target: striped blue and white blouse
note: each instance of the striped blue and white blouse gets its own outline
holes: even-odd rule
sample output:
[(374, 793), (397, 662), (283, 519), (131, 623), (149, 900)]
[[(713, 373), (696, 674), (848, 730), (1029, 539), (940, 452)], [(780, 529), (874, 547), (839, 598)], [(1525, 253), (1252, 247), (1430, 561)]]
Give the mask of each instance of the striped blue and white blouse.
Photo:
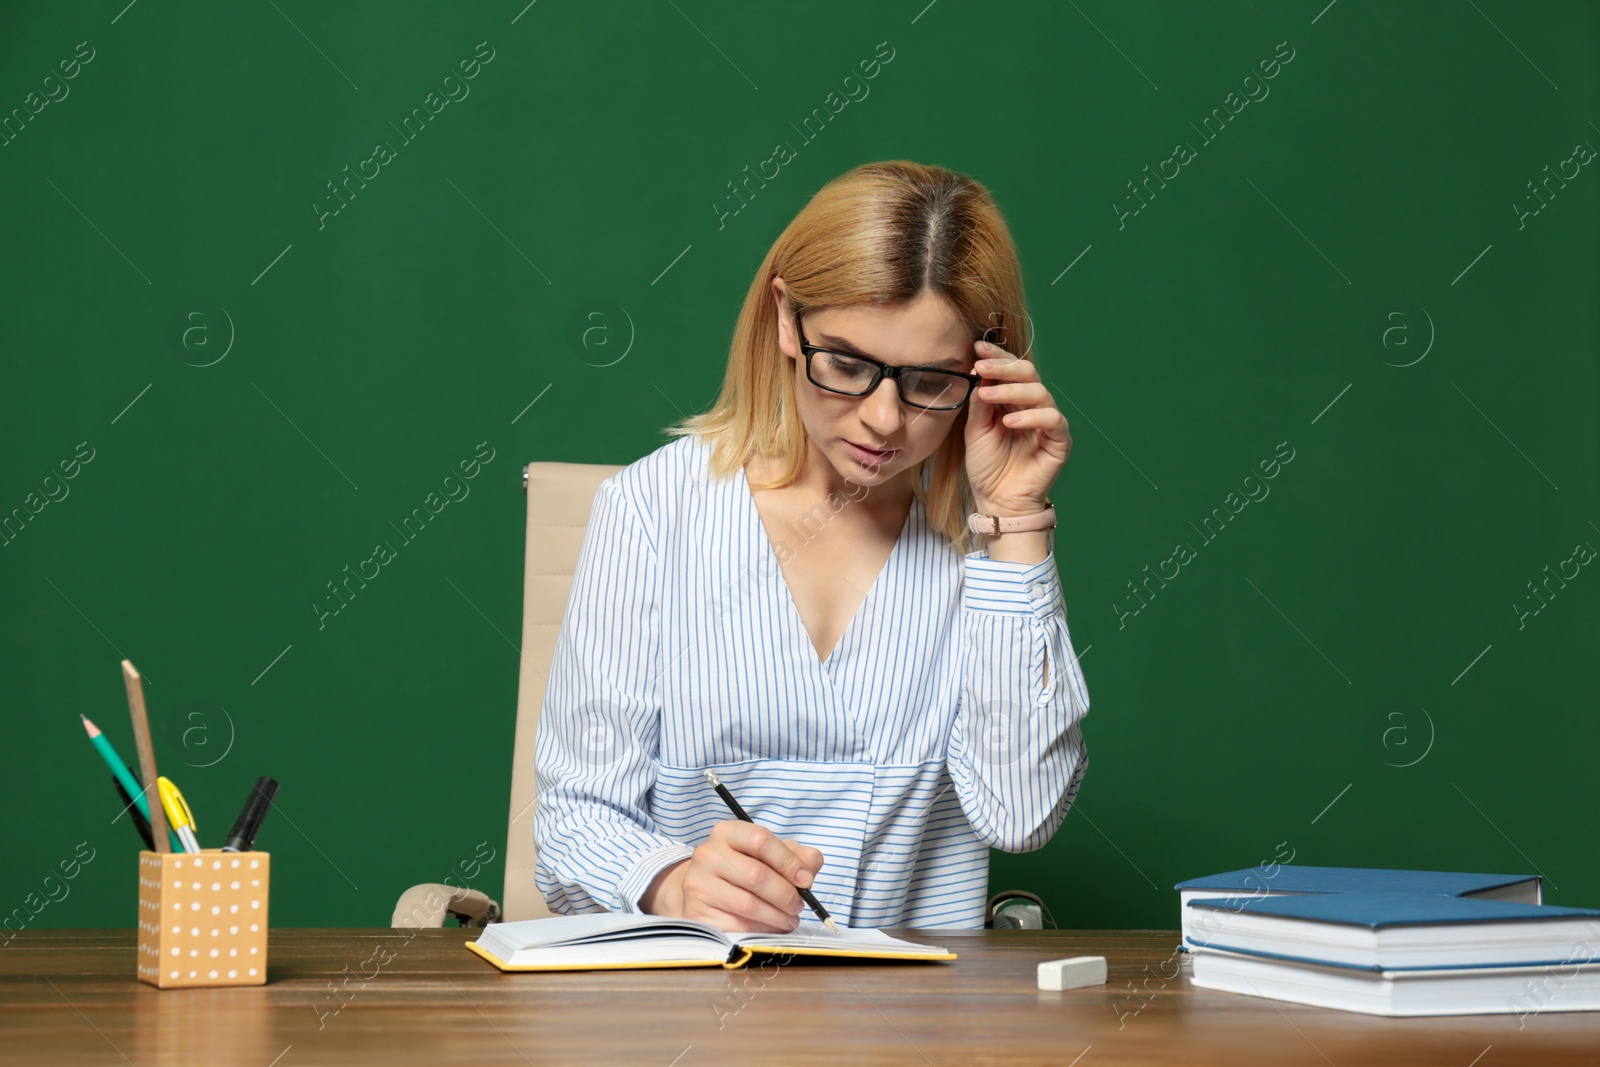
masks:
[[(536, 882), (554, 912), (637, 911), (639, 898), (662, 869), (688, 856), (729, 813), (702, 773), (713, 768), (755, 822), (824, 853), (813, 891), (837, 920), (850, 926), (982, 927), (986, 902), (989, 847), (1017, 853), (1041, 847), (1062, 823), (1088, 763), (1079, 724), (1090, 704), (1071, 642), (1053, 554), (1037, 566), (990, 560), (985, 551), (963, 556), (931, 526), (925, 505), (916, 498), (887, 563), (837, 644), (821, 662), (802, 622), (743, 471), (719, 481), (709, 473), (710, 443), (682, 436), (606, 479), (597, 491), (553, 659), (537, 734)], [(806, 532), (785, 543), (798, 551)]]

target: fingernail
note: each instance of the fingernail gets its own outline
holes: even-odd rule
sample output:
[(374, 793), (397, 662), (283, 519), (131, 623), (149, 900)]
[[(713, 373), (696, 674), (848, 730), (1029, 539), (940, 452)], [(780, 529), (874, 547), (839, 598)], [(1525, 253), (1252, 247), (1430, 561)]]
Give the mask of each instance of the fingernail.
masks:
[(808, 888), (812, 885), (813, 875), (809, 870), (801, 868), (797, 873), (797, 884), (804, 888)]

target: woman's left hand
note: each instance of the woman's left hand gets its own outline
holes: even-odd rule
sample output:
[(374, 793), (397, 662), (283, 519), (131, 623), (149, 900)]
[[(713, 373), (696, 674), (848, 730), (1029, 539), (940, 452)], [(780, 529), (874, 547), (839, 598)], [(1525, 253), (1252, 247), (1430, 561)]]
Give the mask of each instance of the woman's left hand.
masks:
[(980, 341), (974, 346), (979, 359), (974, 371), (984, 378), (970, 396), (965, 432), (966, 468), (979, 512), (1003, 517), (1035, 513), (1050, 506), (1049, 493), (1072, 448), (1067, 422), (1031, 360), (1017, 358), (990, 342)]

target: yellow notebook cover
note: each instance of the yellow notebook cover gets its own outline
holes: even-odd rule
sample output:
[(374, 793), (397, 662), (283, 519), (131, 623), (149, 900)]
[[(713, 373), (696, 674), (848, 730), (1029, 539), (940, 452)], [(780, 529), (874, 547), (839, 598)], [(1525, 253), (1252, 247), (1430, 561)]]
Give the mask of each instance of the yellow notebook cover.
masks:
[(676, 968), (689, 967), (722, 967), (732, 969), (743, 966), (749, 958), (749, 954), (734, 964), (720, 960), (690, 961), (623, 962), (593, 963), (587, 965), (511, 963), (502, 959), (476, 942), (467, 942), (465, 947), (504, 971), (510, 972), (627, 969)]
[(790, 935), (763, 933), (729, 934), (707, 923), (648, 915), (602, 913), (493, 924), (465, 947), (504, 971), (551, 971), (701, 967), (743, 968), (756, 954), (876, 959), (945, 961), (957, 959), (954, 952), (893, 938), (875, 929), (830, 931), (818, 924), (806, 924)]

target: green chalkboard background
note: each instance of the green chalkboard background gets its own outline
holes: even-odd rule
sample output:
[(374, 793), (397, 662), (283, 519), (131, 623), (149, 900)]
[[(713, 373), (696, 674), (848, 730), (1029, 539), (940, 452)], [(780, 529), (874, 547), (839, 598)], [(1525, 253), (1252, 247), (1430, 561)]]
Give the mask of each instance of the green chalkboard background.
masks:
[[(273, 851), (275, 925), (383, 925), (405, 886), (460, 875), (486, 841), (497, 855), (473, 881), (494, 895), (501, 888), (521, 605), (524, 461), (630, 462), (665, 442), (659, 429), (715, 397), (740, 299), (771, 240), (820, 185), (861, 161), (902, 158), (946, 165), (986, 182), (1011, 221), (1026, 272), (1038, 362), (1072, 424), (1076, 447), (1057, 487), (1059, 565), (1092, 699), (1087, 783), (1063, 830), (1038, 853), (995, 857), (993, 887), (1036, 890), (1063, 927), (1174, 927), (1177, 879), (1269, 861), (1543, 873), (1551, 902), (1600, 905), (1595, 835), (1600, 696), (1600, 392), (1600, 163), (1600, 10), (1578, 3), (977, 3), (485, 2), (447, 4), (107, 2), (13, 7), (0, 40), (3, 386), (0, 390), (1, 605), (0, 908), (9, 928), (133, 926), (135, 842), (76, 718), (86, 712), (133, 758), (118, 660), (145, 670), (159, 753), (215, 845), (257, 774), (282, 779), (281, 803), (260, 843)], [(321, 622), (313, 605), (481, 444), (491, 462), (354, 601)], [(783, 142), (796, 157), (744, 203), (729, 191)], [(378, 141), (394, 147), (369, 182), (334, 200), (328, 184), (365, 165)], [(408, 141), (402, 119), (455, 92)], [(1245, 479), (1278, 454), (1293, 456), (1265, 483)]]

